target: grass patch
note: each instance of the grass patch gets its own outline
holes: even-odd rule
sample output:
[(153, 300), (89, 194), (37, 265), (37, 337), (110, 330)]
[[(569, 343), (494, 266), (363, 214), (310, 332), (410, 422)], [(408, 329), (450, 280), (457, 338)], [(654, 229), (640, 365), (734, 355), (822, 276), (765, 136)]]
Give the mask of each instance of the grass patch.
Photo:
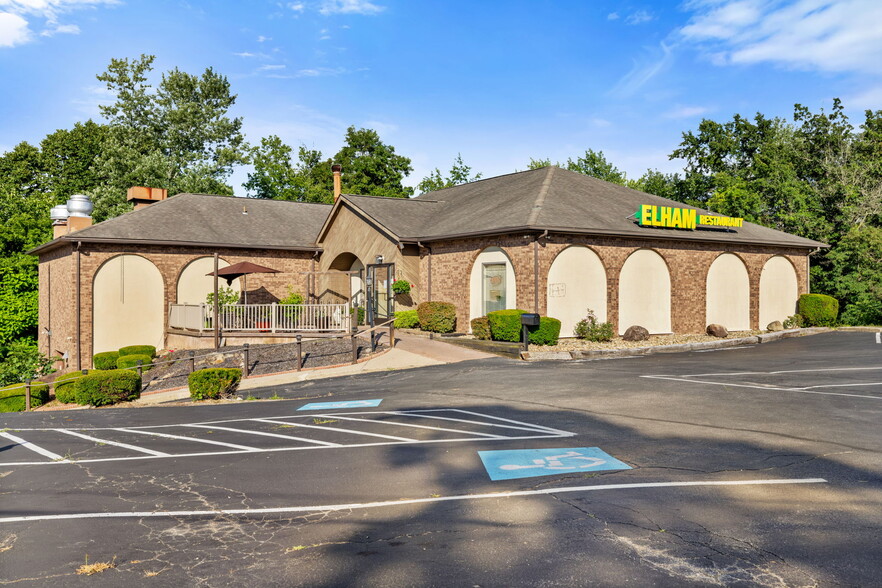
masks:
[(116, 557), (115, 556), (111, 562), (97, 562), (90, 564), (88, 562), (88, 554), (86, 557), (86, 563), (82, 565), (78, 568), (76, 573), (79, 575), (89, 575), (89, 576), (100, 573), (108, 569), (112, 569), (116, 567), (115, 561)]
[(338, 420), (330, 419), (323, 419), (318, 417), (314, 417), (316, 418), (313, 418), (313, 423), (317, 425), (326, 424), (328, 424), (338, 422)]

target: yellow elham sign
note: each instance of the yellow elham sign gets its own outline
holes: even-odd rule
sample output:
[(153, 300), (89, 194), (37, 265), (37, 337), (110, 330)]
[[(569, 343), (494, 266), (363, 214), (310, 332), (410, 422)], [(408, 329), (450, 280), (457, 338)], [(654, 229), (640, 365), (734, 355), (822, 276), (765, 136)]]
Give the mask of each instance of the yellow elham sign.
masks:
[(699, 214), (699, 210), (643, 204), (636, 214), (636, 220), (640, 226), (662, 227), (695, 230), (697, 225), (720, 227), (743, 227), (743, 218)]

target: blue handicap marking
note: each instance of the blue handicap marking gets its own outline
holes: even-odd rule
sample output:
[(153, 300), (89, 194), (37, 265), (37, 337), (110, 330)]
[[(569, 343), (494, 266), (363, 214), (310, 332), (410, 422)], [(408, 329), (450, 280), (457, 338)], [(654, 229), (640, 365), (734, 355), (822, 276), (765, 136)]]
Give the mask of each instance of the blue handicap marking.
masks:
[(491, 480), (503, 480), (550, 475), (563, 473), (631, 469), (628, 465), (618, 460), (596, 447), (582, 448), (565, 448), (483, 451), (478, 452)]
[(342, 409), (352, 408), (373, 407), (379, 406), (383, 399), (371, 399), (369, 400), (357, 400), (349, 401), (327, 402), (310, 403), (299, 408), (298, 411), (309, 410)]

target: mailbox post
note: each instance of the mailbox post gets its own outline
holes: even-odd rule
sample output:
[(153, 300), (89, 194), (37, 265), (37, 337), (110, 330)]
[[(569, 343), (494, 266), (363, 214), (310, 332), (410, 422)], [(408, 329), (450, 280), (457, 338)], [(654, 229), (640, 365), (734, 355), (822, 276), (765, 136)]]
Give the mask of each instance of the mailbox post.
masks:
[(540, 315), (537, 313), (521, 313), (522, 334), (523, 350), (528, 352), (528, 327), (533, 326), (539, 326), (540, 322)]

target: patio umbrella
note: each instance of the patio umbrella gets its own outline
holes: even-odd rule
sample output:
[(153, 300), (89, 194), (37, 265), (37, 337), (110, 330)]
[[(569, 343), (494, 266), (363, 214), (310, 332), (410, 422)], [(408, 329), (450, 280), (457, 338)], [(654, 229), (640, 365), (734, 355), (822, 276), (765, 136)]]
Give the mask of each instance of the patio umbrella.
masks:
[[(243, 277), (244, 304), (247, 304), (247, 275), (257, 273), (280, 273), (280, 271), (270, 268), (249, 262), (241, 262), (233, 265), (222, 268), (217, 271), (217, 276), (226, 279), (229, 287), (233, 280), (239, 277)], [(216, 272), (209, 272), (206, 276), (214, 276)]]

